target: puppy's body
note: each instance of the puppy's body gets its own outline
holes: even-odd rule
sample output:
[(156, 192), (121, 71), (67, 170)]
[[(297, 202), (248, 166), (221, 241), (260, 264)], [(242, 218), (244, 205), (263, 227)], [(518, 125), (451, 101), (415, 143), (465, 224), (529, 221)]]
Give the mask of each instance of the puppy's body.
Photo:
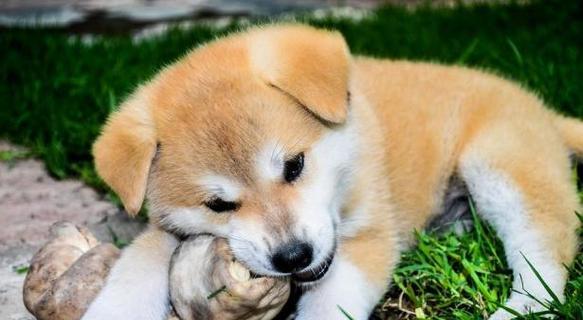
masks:
[[(391, 200), (397, 220), (402, 222), (400, 239), (407, 239), (412, 229), (422, 229), (430, 218), (444, 210), (444, 193), (452, 176), (457, 176), (466, 184), (483, 218), (493, 225), (504, 243), (507, 259), (514, 272), (514, 289), (519, 292), (511, 295), (508, 305), (520, 312), (539, 310), (543, 307), (522, 294), (525, 290), (543, 300), (551, 298), (532, 273), (523, 255), (537, 268), (554, 292), (561, 296), (567, 272), (562, 266), (571, 262), (577, 250), (577, 238), (573, 227), (578, 224), (575, 212), (580, 208), (570, 169), (569, 155), (575, 150), (580, 151), (582, 136), (572, 141), (574, 133), (566, 134), (566, 125), (572, 125), (574, 121), (561, 118), (548, 110), (538, 98), (512, 83), (494, 76), (473, 70), (419, 63), (379, 61), (364, 59), (357, 63), (357, 72), (365, 94), (378, 113), (386, 137), (384, 162), (390, 182)], [(500, 311), (493, 318), (510, 317), (507, 313)], [(576, 130), (583, 135), (580, 124)]]
[[(147, 188), (155, 227), (169, 232), (154, 231), (135, 242), (114, 269), (107, 285), (84, 318), (99, 319), (121, 315), (138, 319), (161, 319), (167, 310), (167, 270), (172, 248), (177, 244), (169, 233), (181, 236), (205, 232), (227, 238), (235, 256), (256, 273), (273, 276), (289, 275), (309, 288), (300, 302), (298, 319), (342, 319), (341, 307), (357, 319), (366, 318), (385, 290), (401, 251), (412, 243), (412, 230), (422, 228), (445, 208), (444, 199), (448, 183), (453, 176), (465, 183), (484, 218), (492, 224), (503, 240), (507, 257), (515, 276), (514, 289), (527, 291), (544, 299), (549, 297), (521, 255), (534, 264), (556, 294), (561, 294), (567, 277), (562, 264), (572, 262), (576, 249), (576, 212), (579, 208), (575, 187), (570, 181), (569, 152), (583, 152), (583, 125), (574, 120), (562, 118), (546, 109), (537, 98), (508, 81), (474, 70), (430, 64), (351, 58), (340, 35), (299, 26), (273, 26), (222, 39), (195, 51), (138, 90), (110, 120), (94, 149), (99, 173), (121, 197), (129, 211), (138, 211)], [(514, 293), (507, 304), (521, 312), (540, 308), (535, 301)], [(289, 166), (296, 168), (301, 154), (300, 174), (289, 179)], [(277, 258), (283, 252), (288, 255), (283, 266)], [(122, 294), (124, 286), (136, 291), (133, 295)], [(500, 310), (493, 318), (510, 317)], [(145, 279), (155, 279), (154, 285), (147, 285)], [(135, 308), (148, 300), (148, 307)]]

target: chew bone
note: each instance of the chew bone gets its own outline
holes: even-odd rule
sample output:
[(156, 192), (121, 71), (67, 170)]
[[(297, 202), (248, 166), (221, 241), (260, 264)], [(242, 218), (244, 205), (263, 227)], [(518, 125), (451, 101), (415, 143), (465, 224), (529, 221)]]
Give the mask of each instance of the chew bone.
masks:
[(111, 244), (100, 244), (86, 228), (76, 226), (68, 222), (57, 222), (50, 228), (51, 238), (48, 243), (35, 254), (31, 262), (30, 268), (25, 280), (23, 290), (25, 307), (39, 320), (79, 320), (103, 285), (110, 269), (119, 256), (119, 250)]
[[(208, 236), (200, 236), (184, 241), (175, 252), (171, 263), (170, 280), (171, 301), (178, 315), (170, 315), (168, 320), (225, 319), (269, 320), (275, 317), (287, 301), (290, 290), (288, 279), (261, 278), (253, 279), (248, 269), (240, 263), (235, 261), (225, 240)], [(100, 244), (87, 229), (68, 222), (58, 222), (51, 227), (50, 240), (34, 255), (23, 287), (24, 301), (27, 308), (38, 320), (79, 320), (105, 283), (108, 273), (120, 254), (120, 250), (110, 244)]]
[(289, 280), (284, 278), (252, 278), (248, 269), (234, 259), (225, 239), (204, 236), (200, 236), (184, 241), (174, 254), (170, 274), (171, 299), (174, 307), (180, 318), (184, 320), (205, 319), (240, 319), (263, 320), (273, 319), (277, 315), (288, 299), (290, 291)]
[(229, 272), (232, 278), (240, 282), (242, 282), (249, 281), (250, 277), (250, 271), (237, 261), (231, 261), (229, 265)]

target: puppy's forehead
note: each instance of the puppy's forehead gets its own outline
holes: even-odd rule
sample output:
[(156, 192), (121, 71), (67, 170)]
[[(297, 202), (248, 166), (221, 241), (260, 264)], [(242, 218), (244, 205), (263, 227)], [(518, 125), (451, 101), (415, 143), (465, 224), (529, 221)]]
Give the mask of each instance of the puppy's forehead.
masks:
[[(212, 174), (225, 176), (238, 181), (244, 185), (254, 184), (256, 178), (264, 178), (258, 170), (258, 164), (269, 165), (272, 170), (275, 164), (263, 161), (268, 155), (278, 156), (273, 160), (280, 160), (284, 157), (308, 149), (318, 138), (325, 129), (323, 124), (292, 100), (266, 85), (243, 85), (249, 90), (241, 90), (237, 87), (224, 86), (222, 90), (217, 89), (205, 99), (184, 100), (180, 105), (170, 106), (166, 109), (158, 128), (160, 141), (164, 157), (165, 167), (174, 171), (188, 172), (189, 175), (205, 175)], [(271, 170), (268, 175), (273, 176), (275, 171)]]
[(249, 169), (256, 152), (256, 146), (261, 145), (265, 137), (254, 119), (243, 113), (227, 113), (223, 111), (215, 114), (208, 112), (204, 115), (199, 115), (195, 117), (189, 117), (177, 118), (172, 128), (164, 135), (160, 137), (160, 142), (167, 158), (175, 166), (186, 170), (190, 170), (193, 174), (222, 176), (234, 178), (235, 177), (243, 183), (249, 183), (252, 179), (252, 173)]
[(192, 56), (167, 70), (159, 79), (151, 100), (158, 139), (162, 152), (160, 168), (175, 175), (172, 179), (186, 183), (204, 175), (214, 174), (232, 178), (243, 184), (251, 184), (257, 176), (257, 160), (268, 146), (276, 145), (287, 155), (309, 147), (321, 134), (325, 126), (296, 101), (271, 86), (253, 72), (250, 66), (247, 51), (237, 43), (228, 42), (217, 47)]

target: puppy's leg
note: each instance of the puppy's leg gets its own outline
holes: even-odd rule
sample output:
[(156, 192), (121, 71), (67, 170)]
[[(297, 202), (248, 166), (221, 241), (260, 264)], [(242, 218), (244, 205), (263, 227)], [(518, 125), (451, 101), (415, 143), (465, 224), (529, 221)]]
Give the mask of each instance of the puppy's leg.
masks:
[(87, 320), (119, 319), (128, 320), (161, 320), (165, 318), (169, 310), (169, 295), (168, 274), (170, 259), (178, 243), (175, 237), (163, 231), (152, 228), (141, 235), (127, 248), (123, 252), (121, 257), (112, 269), (105, 285), (82, 319)]
[[(570, 178), (569, 161), (561, 143), (551, 144), (538, 144), (539, 138), (526, 135), (514, 136), (512, 132), (508, 133), (499, 132), (502, 136), (482, 137), (461, 157), (460, 171), (478, 208), (479, 214), (492, 225), (503, 242), (508, 265), (513, 269), (513, 291), (505, 305), (523, 314), (542, 310), (544, 307), (525, 293), (532, 295), (542, 302), (551, 300), (551, 296), (538, 279), (526, 261), (530, 262), (557, 296), (562, 298), (566, 279), (566, 271), (563, 265), (571, 263), (576, 252), (577, 237), (575, 231), (578, 223), (575, 213), (579, 206), (575, 188)], [(500, 309), (489, 319), (509, 319), (514, 317), (505, 310)]]
[(354, 238), (349, 239), (342, 243), (339, 251), (333, 261), (329, 271), (321, 281), (302, 295), (298, 305), (298, 320), (335, 319), (348, 319), (344, 312), (354, 319), (367, 319), (375, 306), (382, 297), (388, 286), (390, 275), (397, 261), (399, 253), (397, 247), (393, 241), (392, 236), (388, 235), (386, 230), (368, 231), (368, 232)]

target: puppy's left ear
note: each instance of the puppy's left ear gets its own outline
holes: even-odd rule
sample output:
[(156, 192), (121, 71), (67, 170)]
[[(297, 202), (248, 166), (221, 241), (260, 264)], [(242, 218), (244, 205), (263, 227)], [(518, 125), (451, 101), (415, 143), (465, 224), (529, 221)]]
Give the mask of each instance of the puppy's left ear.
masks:
[(332, 123), (342, 123), (346, 120), (347, 114), (348, 82), (350, 57), (349, 50), (343, 37), (339, 32), (321, 30), (306, 26), (296, 25), (283, 25), (279, 26), (270, 26), (254, 30), (250, 34), (250, 50), (252, 66), (266, 82), (290, 95), (311, 112), (322, 119)]
[(94, 144), (93, 153), (96, 170), (101, 177), (119, 196), (130, 216), (136, 215), (140, 209), (145, 196), (149, 171), (151, 164), (156, 152), (156, 134), (147, 96), (147, 87), (143, 87), (135, 93), (121, 105), (119, 110), (110, 116), (99, 137)]

